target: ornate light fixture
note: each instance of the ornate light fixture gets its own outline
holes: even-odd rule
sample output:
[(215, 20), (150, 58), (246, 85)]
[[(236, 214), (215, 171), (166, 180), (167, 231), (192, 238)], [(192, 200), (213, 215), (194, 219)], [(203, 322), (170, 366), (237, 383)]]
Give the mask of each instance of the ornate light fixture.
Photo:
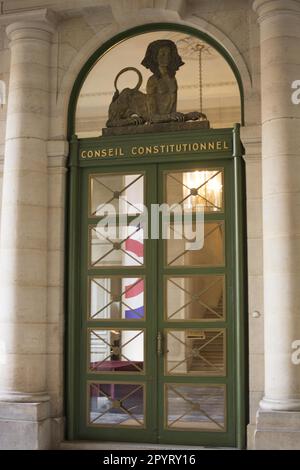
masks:
[(207, 44), (200, 41), (195, 37), (191, 36), (186, 36), (176, 41), (177, 46), (180, 53), (183, 59), (196, 60), (198, 61), (198, 69), (199, 91), (199, 110), (202, 114), (203, 110), (203, 55), (212, 56), (212, 48)]
[(188, 172), (184, 173), (183, 178), (184, 187), (183, 186), (187, 207), (194, 210), (199, 205), (204, 206), (206, 211), (220, 211), (222, 208), (222, 200), (223, 196), (222, 191), (223, 186), (222, 181), (222, 172), (219, 170), (210, 171), (204, 170)]

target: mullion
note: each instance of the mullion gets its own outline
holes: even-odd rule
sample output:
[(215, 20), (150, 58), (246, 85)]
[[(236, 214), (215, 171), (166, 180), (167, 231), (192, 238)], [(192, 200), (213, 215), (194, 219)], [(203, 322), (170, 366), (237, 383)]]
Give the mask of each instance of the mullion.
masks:
[[(226, 220), (226, 214), (217, 212), (213, 213), (208, 213), (204, 211), (204, 223), (212, 221), (217, 222), (219, 221), (222, 222)], [(197, 218), (199, 215), (200, 211), (197, 212), (193, 211), (182, 211), (182, 217), (187, 216), (191, 217), (192, 221), (192, 222), (196, 222)], [(174, 219), (179, 217), (177, 213), (176, 215), (176, 211), (171, 211), (168, 217), (171, 223), (174, 223)]]
[(114, 221), (115, 223), (111, 225), (113, 226), (120, 226), (122, 227), (127, 225), (121, 224), (120, 225), (120, 220), (124, 219), (128, 224), (132, 222), (136, 219), (142, 216), (143, 215), (142, 211), (137, 213), (128, 215), (127, 213), (121, 214), (109, 214), (101, 216), (97, 216), (89, 217), (87, 219), (87, 223), (91, 225), (98, 225), (96, 224), (102, 221), (100, 220), (111, 219), (113, 223)]
[(109, 267), (91, 267), (86, 270), (88, 276), (95, 277), (97, 276), (102, 277), (110, 276), (131, 277), (146, 276), (146, 268), (138, 266), (130, 268), (129, 266), (121, 267), (107, 266)]

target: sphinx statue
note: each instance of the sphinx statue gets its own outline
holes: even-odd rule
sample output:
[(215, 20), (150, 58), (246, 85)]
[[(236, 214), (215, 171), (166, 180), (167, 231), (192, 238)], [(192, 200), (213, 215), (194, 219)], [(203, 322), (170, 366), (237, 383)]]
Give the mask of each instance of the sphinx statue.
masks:
[[(117, 127), (137, 125), (192, 121), (200, 120), (207, 121), (206, 115), (197, 111), (186, 113), (177, 112), (177, 96), (178, 84), (175, 76), (177, 71), (184, 63), (178, 53), (176, 44), (170, 40), (165, 39), (163, 40), (157, 40), (149, 44), (144, 58), (141, 64), (153, 73), (147, 81), (146, 94), (141, 92), (140, 88), (142, 84), (142, 76), (139, 70), (133, 67), (127, 67), (121, 70), (117, 75), (114, 82), (115, 92), (111, 103), (109, 107), (109, 114), (107, 123), (107, 127)], [(133, 88), (126, 88), (120, 92), (117, 87), (117, 82), (121, 74), (131, 69), (136, 72), (138, 76), (138, 84)]]

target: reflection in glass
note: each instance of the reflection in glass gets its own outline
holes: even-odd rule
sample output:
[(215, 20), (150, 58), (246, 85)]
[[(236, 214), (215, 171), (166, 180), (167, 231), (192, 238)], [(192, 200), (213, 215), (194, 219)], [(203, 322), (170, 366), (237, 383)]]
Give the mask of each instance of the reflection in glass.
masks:
[(94, 319), (131, 320), (143, 320), (145, 317), (144, 294), (144, 278), (138, 278), (124, 277), (118, 276), (102, 278), (97, 277), (90, 279), (90, 317)]
[[(207, 115), (213, 128), (220, 128), (232, 127), (234, 123), (241, 122), (241, 102), (238, 83), (231, 68), (226, 60), (218, 51), (202, 39), (189, 35), (184, 32), (159, 30), (136, 35), (120, 41), (100, 57), (87, 75), (80, 91), (76, 108), (76, 127), (74, 131), (79, 137), (99, 137), (102, 128), (106, 127), (108, 109), (115, 91), (113, 84), (116, 76), (120, 70), (129, 66), (137, 68), (143, 76), (143, 81), (140, 91), (146, 93), (146, 84), (151, 72), (140, 65), (148, 45), (153, 41), (160, 39), (170, 39), (176, 43), (179, 53), (185, 64), (177, 73), (178, 88), (178, 103), (177, 110), (184, 113), (196, 108), (200, 111), (203, 103), (203, 110)], [(127, 88), (133, 89), (137, 83), (136, 72), (128, 71), (120, 77), (117, 88), (121, 91)], [(201, 55), (201, 63), (203, 72), (200, 87), (199, 78), (199, 48), (204, 51)], [(201, 105), (199, 102), (201, 88), (202, 94)]]
[(195, 210), (197, 205), (203, 206), (205, 212), (219, 212), (223, 211), (223, 170), (221, 169), (212, 170), (202, 169), (186, 172), (170, 172), (166, 174), (166, 202), (169, 204), (180, 204), (186, 209)]
[[(167, 247), (167, 264), (170, 266), (220, 266), (224, 264), (224, 222), (206, 222), (204, 225), (204, 245), (199, 249), (190, 249), (189, 241), (182, 232), (182, 227), (180, 223), (177, 229), (176, 223), (171, 225), (171, 238), (165, 242)], [(194, 222), (192, 229), (195, 234), (196, 232), (196, 228)]]
[(165, 358), (165, 362), (166, 374), (173, 374), (196, 375), (221, 376), (225, 375), (225, 365), (226, 361), (225, 354), (225, 331), (218, 329), (210, 329), (200, 330), (193, 329), (189, 330), (169, 330), (167, 333), (167, 352)]
[(112, 383), (91, 383), (89, 389), (90, 400), (89, 423), (93, 425), (104, 426), (144, 427), (144, 386), (140, 384)]
[(90, 331), (90, 362), (89, 367), (92, 372), (105, 372), (118, 371), (123, 373), (130, 372), (136, 372), (141, 373), (144, 369), (144, 332), (140, 330), (114, 329), (106, 329), (104, 330), (94, 329)]
[(217, 431), (225, 432), (225, 385), (219, 385), (185, 384), (181, 385), (175, 384), (167, 384), (166, 389), (167, 413), (167, 428), (172, 429), (181, 429), (190, 430), (194, 429), (200, 431)]
[(90, 212), (91, 216), (102, 216), (106, 213), (123, 214), (133, 215), (142, 213), (142, 206), (144, 202), (144, 178), (142, 174), (123, 174), (102, 174), (92, 175), (90, 179), (91, 203)]
[(187, 320), (211, 320), (224, 320), (225, 315), (224, 280), (223, 276), (206, 275), (206, 276), (169, 277), (165, 279), (166, 285), (166, 316), (169, 321)]
[(113, 227), (99, 226), (99, 224), (96, 226), (90, 226), (90, 263), (92, 267), (111, 266), (142, 266), (144, 262), (144, 254), (143, 229), (139, 226), (125, 226)]

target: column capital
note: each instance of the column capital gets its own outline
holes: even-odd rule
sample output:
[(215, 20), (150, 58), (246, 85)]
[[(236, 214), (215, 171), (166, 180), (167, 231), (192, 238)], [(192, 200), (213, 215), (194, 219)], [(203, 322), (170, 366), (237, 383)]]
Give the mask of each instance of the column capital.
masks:
[(296, 15), (300, 15), (300, 0), (254, 0), (253, 5), (253, 9), (258, 15), (258, 21), (260, 22), (266, 19), (276, 15), (282, 15), (287, 14)]
[(45, 39), (45, 32), (47, 37), (54, 33), (58, 22), (57, 15), (52, 10), (46, 9), (39, 9), (33, 11), (9, 14), (0, 17), (0, 25), (6, 25), (6, 32), (9, 40), (34, 38), (35, 39)]

